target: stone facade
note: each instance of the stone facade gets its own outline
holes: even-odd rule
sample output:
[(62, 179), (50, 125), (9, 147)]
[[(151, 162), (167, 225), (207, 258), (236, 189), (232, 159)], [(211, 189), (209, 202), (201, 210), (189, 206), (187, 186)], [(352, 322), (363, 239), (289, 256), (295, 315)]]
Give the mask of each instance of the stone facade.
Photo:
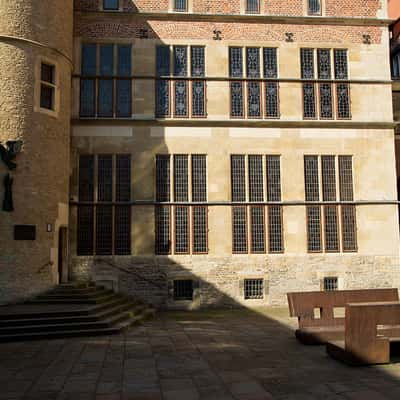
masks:
[[(400, 286), (399, 227), (396, 199), (396, 175), (389, 56), (389, 38), (387, 24), (387, 5), (385, 0), (322, 1), (321, 17), (307, 17), (307, 0), (261, 1), (261, 15), (245, 15), (245, 1), (221, 1), (189, 0), (187, 13), (173, 13), (173, 1), (120, 0), (120, 11), (104, 12), (100, 0), (75, 0), (74, 32), (70, 34), (71, 43), (49, 43), (73, 58), (72, 93), (72, 109), (69, 105), (68, 79), (60, 89), (62, 100), (58, 120), (44, 115), (43, 131), (55, 134), (57, 147), (45, 142), (52, 155), (45, 177), (35, 170), (26, 175), (27, 182), (48, 186), (48, 198), (41, 197), (42, 207), (38, 207), (38, 224), (53, 223), (56, 228), (64, 224), (69, 225), (69, 273), (72, 279), (92, 280), (163, 307), (199, 307), (242, 304), (248, 306), (284, 304), (286, 292), (298, 290), (320, 290), (324, 277), (337, 277), (340, 289)], [(78, 161), (81, 154), (122, 154), (130, 154), (132, 158), (132, 189), (131, 256), (77, 256)], [(155, 157), (159, 154), (206, 154), (208, 171), (208, 255), (155, 256)], [(230, 159), (231, 154), (281, 155), (284, 253), (232, 255), (232, 221)], [(354, 194), (357, 218), (357, 252), (308, 254), (303, 155), (352, 155), (354, 163)], [(123, 119), (80, 118), (81, 48), (84, 43), (132, 44), (133, 75), (132, 118)], [(207, 93), (207, 118), (197, 119), (155, 118), (155, 47), (160, 44), (194, 46), (205, 46)], [(230, 118), (229, 51), (230, 46), (276, 47), (278, 52), (280, 118), (275, 120)], [(303, 47), (326, 49), (348, 49), (351, 120), (303, 120), (300, 51)], [(194, 283), (194, 301), (173, 301), (173, 281), (177, 279), (191, 279)], [(45, 263), (48, 249), (56, 255), (57, 234), (51, 232), (45, 242), (43, 236), (36, 242), (47, 246), (40, 260), (32, 258), (33, 248), (27, 246), (23, 252), (37, 267)], [(245, 301), (243, 291), (244, 279), (264, 279), (263, 299)], [(31, 285), (32, 292), (57, 281), (57, 261), (47, 279), (43, 275), (37, 280), (42, 286)], [(15, 243), (9, 239), (9, 246), (7, 274), (16, 256)], [(0, 301), (22, 293), (14, 283), (8, 293), (0, 294)], [(23, 202), (30, 189), (28, 183), (21, 186), (26, 192), (16, 193), (16, 203)], [(69, 80), (68, 64), (60, 54), (57, 61)], [(20, 279), (28, 283), (34, 278), (21, 268)], [(32, 103), (24, 103), (24, 111), (33, 119)], [(25, 89), (32, 91), (27, 82), (34, 82), (34, 77), (26, 72)], [(9, 236), (12, 221), (0, 227)], [(68, 141), (70, 113), (72, 118), (71, 145)], [(24, 57), (35, 49), (25, 45)], [(61, 28), (52, 40), (59, 36), (68, 37)], [(38, 160), (38, 153), (30, 151), (32, 159)], [(10, 59), (2, 58), (3, 70)], [(46, 41), (39, 34), (31, 39)], [(19, 224), (30, 220), (21, 215)], [(220, 40), (215, 40), (215, 31), (220, 31)], [(26, 258), (21, 257), (20, 265), (27, 265)], [(12, 92), (7, 86), (0, 94)], [(51, 215), (57, 208), (61, 216)], [(68, 195), (71, 201), (66, 215)], [(22, 166), (24, 153), (18, 159)], [(11, 49), (14, 58), (19, 52)], [(8, 123), (17, 123), (13, 116)], [(32, 165), (30, 157), (25, 168)], [(70, 188), (66, 181), (69, 172)]]

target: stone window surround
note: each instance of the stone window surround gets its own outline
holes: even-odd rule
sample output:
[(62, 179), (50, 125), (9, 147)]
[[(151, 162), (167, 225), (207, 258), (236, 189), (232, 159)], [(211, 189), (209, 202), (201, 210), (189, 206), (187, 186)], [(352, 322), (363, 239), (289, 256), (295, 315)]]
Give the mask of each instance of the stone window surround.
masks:
[[(268, 275), (252, 274), (251, 273), (246, 275), (242, 274), (239, 281), (239, 290), (240, 298), (247, 303), (248, 302), (258, 302), (263, 303), (268, 299), (269, 293), (269, 284)], [(262, 279), (263, 281), (263, 299), (245, 299), (245, 280), (254, 280), (252, 279), (257, 280)]]
[[(48, 57), (41, 56), (36, 59), (34, 70), (35, 87), (34, 92), (34, 112), (42, 113), (55, 118), (59, 118), (60, 104), (60, 80), (59, 65), (55, 59), (48, 58)], [(41, 107), (41, 87), (42, 83), (41, 76), (42, 63), (50, 65), (54, 67), (54, 109), (51, 110), (46, 108)]]
[(174, 6), (175, 0), (169, 0), (169, 5), (168, 12), (175, 12), (181, 14), (189, 13), (193, 13), (193, 2), (196, 0), (186, 0), (187, 2), (187, 10), (185, 11), (175, 11), (175, 7)]
[(326, 16), (326, 4), (325, 0), (320, 0), (321, 4), (321, 10), (320, 14), (309, 14), (308, 9), (308, 4), (309, 0), (304, 0), (303, 5), (303, 12), (305, 16), (312, 17), (317, 17)]

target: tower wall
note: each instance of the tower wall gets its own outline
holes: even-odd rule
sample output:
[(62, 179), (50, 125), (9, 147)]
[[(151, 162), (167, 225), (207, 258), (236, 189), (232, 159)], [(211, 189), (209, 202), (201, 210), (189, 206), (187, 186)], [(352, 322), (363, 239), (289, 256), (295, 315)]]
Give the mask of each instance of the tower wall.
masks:
[[(14, 179), (13, 190), (14, 212), (5, 212), (0, 207), (0, 303), (16, 301), (44, 290), (58, 282), (58, 234), (60, 226), (68, 226), (68, 178), (70, 127), (70, 103), (73, 12), (73, 0), (53, 0), (49, 2), (28, 0), (1, 0), (0, 5), (0, 143), (4, 144), (8, 141), (23, 140), (22, 152), (16, 156), (17, 170), (10, 172)], [(41, 66), (43, 62), (55, 67), (54, 112), (40, 107)], [(14, 225), (34, 225), (36, 229), (36, 240), (14, 240)], [(2, 206), (5, 190), (3, 186), (3, 178), (9, 171), (0, 159), (0, 197)]]

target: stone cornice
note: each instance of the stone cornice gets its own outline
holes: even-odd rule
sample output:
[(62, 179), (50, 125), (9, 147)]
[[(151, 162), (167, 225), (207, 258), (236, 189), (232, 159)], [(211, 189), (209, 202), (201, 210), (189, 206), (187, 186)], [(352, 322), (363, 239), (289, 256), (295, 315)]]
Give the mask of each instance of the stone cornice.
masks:
[(84, 15), (96, 17), (123, 18), (136, 18), (154, 20), (183, 21), (190, 21), (223, 22), (234, 22), (274, 24), (301, 25), (324, 25), (347, 26), (368, 26), (387, 27), (393, 23), (393, 19), (384, 19), (356, 17), (352, 18), (348, 17), (294, 16), (255, 15), (241, 14), (215, 14), (193, 13), (159, 12), (137, 12), (117, 11), (113, 12), (107, 11), (75, 11), (75, 15)]

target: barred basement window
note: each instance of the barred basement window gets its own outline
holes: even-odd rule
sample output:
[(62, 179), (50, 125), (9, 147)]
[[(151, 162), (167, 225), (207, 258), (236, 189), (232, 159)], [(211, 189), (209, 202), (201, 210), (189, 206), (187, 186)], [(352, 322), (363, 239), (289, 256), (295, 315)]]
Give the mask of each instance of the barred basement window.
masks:
[(315, 93), (315, 88), (314, 84), (310, 83), (311, 84), (303, 84), (303, 114), (305, 119), (312, 119), (316, 118), (316, 114)]
[(334, 52), (335, 75), (335, 79), (340, 80), (347, 80), (348, 78), (348, 61), (347, 50), (341, 49), (335, 49)]
[(320, 79), (324, 79), (328, 80), (331, 79), (331, 61), (330, 50), (328, 49), (318, 49), (317, 51), (318, 65), (318, 78)]
[(336, 277), (325, 277), (324, 280), (324, 290), (327, 291), (333, 291), (338, 290), (338, 278)]
[(333, 111), (332, 90), (332, 85), (330, 84), (320, 84), (319, 86), (320, 108), (320, 115), (321, 119), (332, 119), (333, 117)]
[(247, 96), (248, 109), (247, 113), (249, 118), (260, 118), (261, 116), (261, 84), (258, 82), (247, 82), (247, 89), (248, 91)]
[(208, 209), (204, 206), (196, 206), (192, 208), (193, 230), (193, 253), (198, 254), (206, 254), (208, 251), (207, 230), (208, 232), (207, 215)]
[(156, 202), (169, 202), (170, 200), (170, 155), (157, 155), (156, 158)]
[(230, 47), (229, 49), (230, 77), (237, 78), (239, 78), (243, 77), (243, 59), (242, 48), (238, 47)]
[(249, 78), (259, 78), (260, 76), (260, 48), (249, 47), (247, 48), (246, 49), (246, 55), (247, 77)]
[(232, 207), (233, 219), (233, 253), (247, 253), (247, 207)]
[(246, 186), (245, 163), (245, 156), (241, 155), (231, 155), (231, 171), (232, 193), (232, 202), (246, 202)]
[(351, 117), (350, 108), (349, 89), (349, 85), (345, 83), (340, 83), (342, 84), (337, 84), (337, 117), (340, 119), (347, 119)]
[(308, 14), (311, 15), (320, 15), (321, 13), (321, 0), (308, 0)]
[(40, 95), (40, 107), (44, 109), (55, 110), (55, 94), (56, 90), (55, 73), (55, 66), (43, 63), (41, 65), (41, 72)]
[(307, 232), (308, 252), (320, 252), (322, 249), (321, 224), (321, 208), (318, 206), (307, 206)]
[(175, 209), (175, 254), (189, 254), (189, 207), (183, 206), (176, 206)]
[(178, 301), (181, 300), (187, 300), (192, 301), (193, 299), (193, 281), (191, 280), (175, 280), (174, 283), (174, 300)]
[(170, 213), (170, 206), (157, 206), (155, 209), (155, 225), (156, 229), (155, 236), (155, 254), (171, 254), (171, 243), (170, 222), (171, 218)]
[(119, 0), (103, 0), (103, 10), (118, 10), (119, 8)]
[(206, 155), (192, 155), (192, 202), (207, 202), (207, 177), (206, 170), (207, 166)]
[(323, 201), (336, 201), (336, 175), (335, 160), (335, 156), (321, 156), (322, 177)]
[(264, 297), (264, 280), (262, 279), (245, 279), (244, 282), (244, 298), (247, 299), (263, 299)]
[(242, 82), (231, 82), (231, 117), (234, 117), (239, 118), (244, 117), (244, 113), (243, 92), (243, 86)]
[(260, 12), (259, 7), (259, 0), (246, 0), (246, 13), (258, 13)]
[(177, 202), (189, 202), (188, 185), (188, 155), (174, 155), (174, 200)]
[(174, 0), (174, 11), (182, 12), (186, 12), (187, 10), (187, 0)]
[(250, 215), (251, 237), (251, 253), (265, 253), (265, 228), (264, 207), (262, 206), (254, 206), (250, 208)]
[(307, 48), (303, 48), (300, 50), (301, 60), (301, 78), (304, 79), (314, 79), (314, 49)]
[(263, 166), (263, 161), (262, 156), (258, 155), (248, 155), (249, 187), (249, 198), (250, 202), (260, 202), (264, 201), (264, 189)]

